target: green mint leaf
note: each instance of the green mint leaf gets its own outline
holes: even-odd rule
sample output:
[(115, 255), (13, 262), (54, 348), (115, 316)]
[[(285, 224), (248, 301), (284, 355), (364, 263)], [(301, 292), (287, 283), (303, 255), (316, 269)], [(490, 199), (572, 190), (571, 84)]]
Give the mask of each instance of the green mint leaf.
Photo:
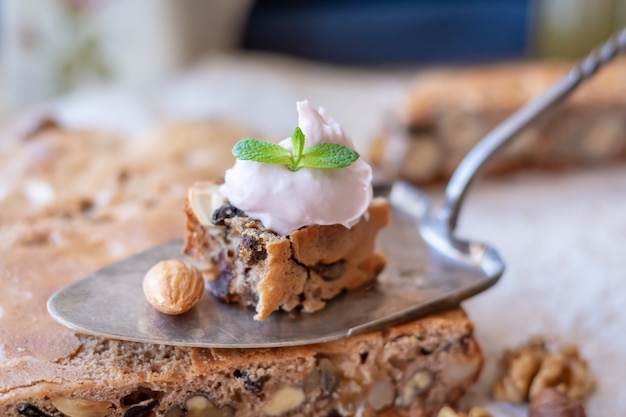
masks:
[(232, 154), (237, 158), (241, 160), (249, 160), (263, 163), (293, 165), (293, 159), (286, 149), (276, 144), (260, 140), (249, 138), (245, 139), (241, 140), (233, 147)]
[(297, 167), (302, 155), (304, 147), (305, 139), (305, 134), (301, 131), (300, 127), (296, 127), (291, 137), (291, 142), (293, 151), (292, 152), (293, 157), (294, 167)]
[(302, 157), (297, 165), (297, 168), (303, 167), (320, 168), (340, 168), (349, 166), (350, 164), (358, 159), (360, 155), (355, 151), (342, 145), (329, 143), (322, 143), (304, 149)]
[(305, 136), (299, 127), (296, 127), (291, 137), (292, 153), (277, 144), (250, 138), (243, 139), (234, 146), (232, 152), (235, 157), (241, 160), (249, 160), (262, 163), (286, 165), (289, 170), (296, 171), (303, 167), (318, 168), (338, 168), (347, 167), (361, 156), (355, 151), (342, 145), (329, 143), (319, 144), (305, 148)]

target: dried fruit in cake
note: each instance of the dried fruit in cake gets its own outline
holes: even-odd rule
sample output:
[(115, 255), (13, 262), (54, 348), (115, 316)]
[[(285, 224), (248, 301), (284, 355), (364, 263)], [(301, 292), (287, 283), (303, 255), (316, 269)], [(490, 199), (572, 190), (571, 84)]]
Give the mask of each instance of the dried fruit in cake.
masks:
[(256, 307), (256, 320), (262, 320), (278, 308), (288, 311), (299, 308), (308, 313), (322, 309), (328, 301), (342, 292), (372, 282), (385, 266), (385, 258), (374, 250), (377, 233), (390, 222), (390, 209), (386, 200), (372, 197), (371, 168), (354, 150), (352, 142), (337, 123), (322, 111), (317, 111), (307, 102), (299, 102), (299, 125), (291, 137), (278, 144), (248, 139), (239, 142), (232, 152), (239, 158), (233, 167), (226, 172), (224, 184), (197, 183), (189, 191), (186, 208), (187, 220), (185, 254), (205, 264), (204, 274), (214, 295), (223, 300)]

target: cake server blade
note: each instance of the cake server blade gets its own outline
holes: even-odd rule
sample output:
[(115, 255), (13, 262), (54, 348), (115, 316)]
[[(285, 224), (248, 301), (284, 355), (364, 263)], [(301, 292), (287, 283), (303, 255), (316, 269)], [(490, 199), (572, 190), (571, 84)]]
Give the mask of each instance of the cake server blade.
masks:
[(378, 190), (376, 194), (388, 196), (393, 211), (391, 224), (379, 234), (378, 245), (387, 258), (387, 266), (374, 285), (349, 292), (329, 302), (323, 310), (311, 314), (275, 312), (263, 321), (253, 321), (254, 310), (220, 302), (207, 291), (196, 306), (181, 316), (170, 316), (157, 312), (146, 300), (142, 291), (142, 281), (146, 271), (159, 261), (166, 259), (180, 259), (189, 262), (181, 253), (183, 240), (174, 240), (106, 267), (62, 289), (51, 297), (48, 303), (49, 311), (57, 321), (78, 332), (133, 341), (188, 346), (234, 348), (285, 346), (325, 342), (423, 315), (437, 308), (450, 307), (494, 284), (503, 272), (504, 265), (494, 250), (482, 244), (464, 242), (461, 248), (454, 248), (453, 257), (430, 248), (420, 233), (419, 223), (429, 211), (428, 197), (404, 182)]
[(626, 31), (622, 31), (594, 51), (544, 94), (526, 105), (493, 130), (472, 149), (457, 168), (446, 189), (443, 207), (435, 211), (431, 209), (428, 196), (402, 181), (389, 186), (378, 187), (377, 194), (387, 196), (391, 204), (393, 220), (379, 235), (378, 243), (387, 258), (387, 266), (375, 284), (348, 293), (329, 302), (324, 310), (311, 314), (275, 312), (263, 321), (253, 321), (253, 310), (235, 305), (222, 304), (207, 293), (194, 308), (181, 316), (168, 316), (155, 311), (145, 299), (142, 292), (143, 275), (156, 263), (165, 259), (184, 259), (181, 254), (182, 240), (172, 241), (106, 267), (59, 290), (48, 301), (48, 310), (57, 321), (78, 332), (132, 341), (186, 346), (232, 348), (270, 347), (320, 343), (380, 328), (421, 316), (439, 309), (453, 306), (495, 284), (504, 272), (504, 263), (494, 249), (482, 243), (460, 239), (454, 233), (462, 202), (473, 180), (492, 157), (544, 112), (554, 106), (626, 47)]

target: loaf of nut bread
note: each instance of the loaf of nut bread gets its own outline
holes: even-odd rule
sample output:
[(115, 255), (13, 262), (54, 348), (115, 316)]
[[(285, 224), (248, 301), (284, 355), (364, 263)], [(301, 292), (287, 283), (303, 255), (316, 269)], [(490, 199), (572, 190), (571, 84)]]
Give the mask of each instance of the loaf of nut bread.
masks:
[(286, 348), (238, 350), (188, 348), (136, 343), (80, 335), (54, 322), (45, 309), (47, 298), (60, 287), (118, 259), (182, 235), (184, 227), (183, 205), (187, 188), (199, 178), (215, 178), (234, 162), (229, 152), (235, 141), (252, 133), (244, 129), (221, 123), (195, 123), (167, 127), (140, 139), (129, 140), (100, 132), (70, 132), (45, 124), (45, 131), (35, 132), (0, 153), (0, 342), (0, 415), (9, 417), (188, 416), (370, 416), (430, 416), (445, 403), (454, 404), (478, 375), (483, 359), (472, 333), (472, 324), (459, 308), (378, 331), (320, 345)]
[[(530, 100), (540, 95), (572, 68), (573, 62), (524, 62), (486, 65), (471, 67), (430, 69), (417, 75), (397, 113), (384, 132), (372, 145), (370, 158), (381, 176), (387, 179), (400, 177), (422, 184), (448, 179), (466, 153), (494, 127)], [(525, 167), (562, 168), (589, 165), (623, 160), (626, 156), (626, 59), (620, 59), (609, 65), (555, 109), (541, 117), (539, 121), (523, 133), (490, 164), (486, 172), (496, 175)]]

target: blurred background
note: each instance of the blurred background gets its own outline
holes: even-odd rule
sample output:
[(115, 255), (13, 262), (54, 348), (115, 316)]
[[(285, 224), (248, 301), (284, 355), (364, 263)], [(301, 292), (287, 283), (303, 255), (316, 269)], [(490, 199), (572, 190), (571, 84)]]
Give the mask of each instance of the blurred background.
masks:
[[(69, 124), (102, 126), (134, 133), (163, 118), (196, 118), (220, 116), (237, 119), (268, 132), (289, 132), (294, 119), (293, 100), (307, 98), (340, 113), (338, 119), (361, 134), (362, 119), (381, 121), (379, 116), (396, 102), (405, 84), (417, 68), (433, 65), (535, 58), (571, 58), (580, 56), (626, 22), (626, 0), (302, 0), (297, 2), (284, 0), (0, 0), (0, 52), (2, 67), (0, 82), (0, 119), (6, 123), (25, 111), (54, 107)], [(288, 111), (289, 126), (271, 115)], [(366, 99), (361, 86), (371, 78), (372, 82)], [(362, 111), (347, 104), (361, 99)], [(366, 124), (364, 131), (374, 127)]]

